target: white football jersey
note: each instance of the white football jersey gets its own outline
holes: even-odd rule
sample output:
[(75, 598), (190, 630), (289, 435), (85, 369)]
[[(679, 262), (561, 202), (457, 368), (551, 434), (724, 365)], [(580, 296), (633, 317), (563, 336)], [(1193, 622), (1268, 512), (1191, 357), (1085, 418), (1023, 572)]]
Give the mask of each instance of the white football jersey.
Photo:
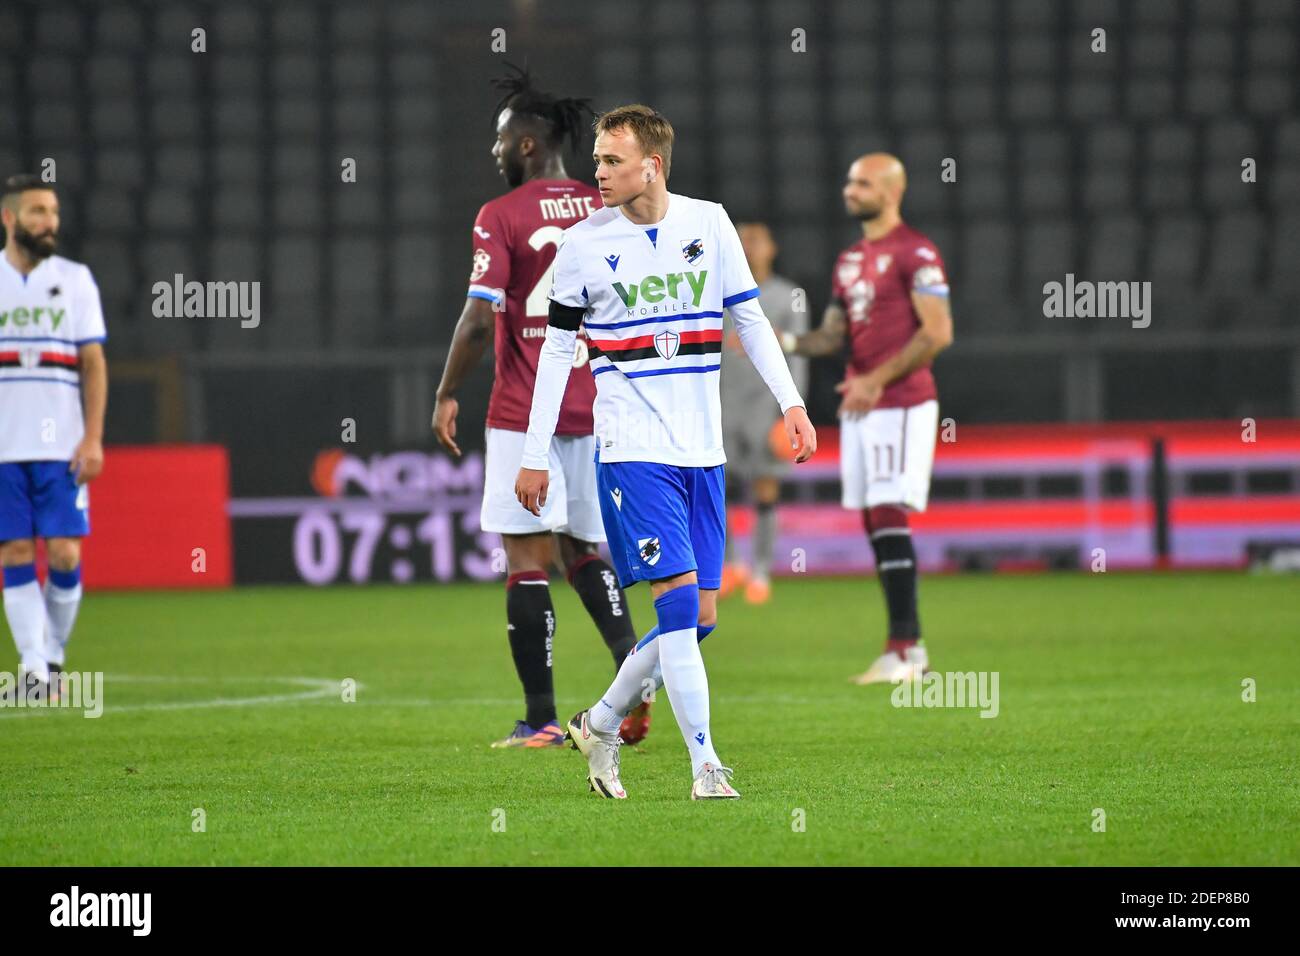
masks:
[[(671, 193), (664, 219), (650, 226), (631, 222), (618, 207), (601, 209), (566, 230), (555, 258), (551, 299), (562, 305), (586, 309), (583, 324), (589, 338), (590, 368), (597, 384), (594, 414), (599, 462), (646, 461), (689, 467), (710, 467), (724, 463), (719, 387), (724, 309), (760, 295), (733, 224), (720, 204)], [(803, 404), (790, 381), (786, 401)]]
[(56, 255), (43, 260), (25, 277), (0, 253), (0, 461), (70, 460), (85, 431), (81, 401), (78, 347), (106, 340), (106, 332), (98, 288), (87, 266)]

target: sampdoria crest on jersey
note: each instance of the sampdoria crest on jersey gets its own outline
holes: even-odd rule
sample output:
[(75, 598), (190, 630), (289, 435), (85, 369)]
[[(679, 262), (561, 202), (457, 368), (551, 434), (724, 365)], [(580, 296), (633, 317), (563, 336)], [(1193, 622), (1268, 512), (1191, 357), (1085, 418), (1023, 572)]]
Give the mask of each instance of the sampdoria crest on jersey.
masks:
[(639, 556), (642, 562), (650, 566), (654, 566), (659, 560), (662, 554), (660, 545), (660, 541), (658, 537), (652, 537), (638, 539)]
[(668, 329), (657, 334), (654, 339), (655, 349), (663, 359), (670, 360), (677, 354), (680, 342), (680, 336), (675, 332)]
[(693, 265), (703, 256), (704, 252), (701, 239), (697, 238), (689, 241), (682, 241), (681, 244), (684, 257), (688, 263)]
[(470, 279), (471, 282), (475, 282), (482, 278), (488, 270), (490, 265), (490, 254), (481, 248), (475, 250), (473, 258), (473, 267)]

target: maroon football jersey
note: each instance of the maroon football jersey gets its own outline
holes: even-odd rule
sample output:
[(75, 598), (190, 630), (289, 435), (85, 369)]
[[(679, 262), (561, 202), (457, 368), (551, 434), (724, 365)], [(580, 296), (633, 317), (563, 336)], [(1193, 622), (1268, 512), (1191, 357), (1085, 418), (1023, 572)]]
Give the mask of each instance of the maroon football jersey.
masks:
[[(486, 420), (489, 427), (527, 432), (540, 349), (546, 336), (553, 261), (563, 231), (603, 206), (597, 188), (576, 181), (535, 179), (483, 205), (473, 227), (473, 262), (467, 295), (500, 303), (495, 332), (495, 376)], [(569, 380), (555, 435), (592, 435), (595, 379), (587, 369), (586, 336), (580, 336), (574, 371)]]
[[(948, 286), (943, 261), (936, 247), (926, 236), (902, 223), (876, 241), (863, 239), (844, 250), (837, 259), (832, 280), (832, 299), (841, 303), (849, 320), (851, 353), (845, 377), (868, 372), (902, 350), (920, 325), (911, 302), (912, 291), (947, 296)], [(928, 363), (886, 386), (876, 408), (908, 407), (937, 397), (936, 385)]]

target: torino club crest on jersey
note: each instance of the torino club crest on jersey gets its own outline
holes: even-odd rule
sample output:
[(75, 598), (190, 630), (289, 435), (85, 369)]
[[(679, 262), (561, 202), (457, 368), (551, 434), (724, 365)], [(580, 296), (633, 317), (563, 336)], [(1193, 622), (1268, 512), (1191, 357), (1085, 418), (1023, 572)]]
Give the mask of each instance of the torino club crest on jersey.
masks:
[(656, 351), (664, 360), (670, 360), (677, 354), (680, 343), (680, 336), (675, 332), (668, 329), (657, 334), (654, 339)]

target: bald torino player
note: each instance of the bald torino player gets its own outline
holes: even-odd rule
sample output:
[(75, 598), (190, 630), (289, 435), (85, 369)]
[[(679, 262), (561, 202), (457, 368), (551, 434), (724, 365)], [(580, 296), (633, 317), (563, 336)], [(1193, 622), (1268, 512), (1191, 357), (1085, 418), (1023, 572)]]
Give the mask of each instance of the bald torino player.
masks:
[[(522, 457), (538, 357), (545, 337), (552, 264), (563, 231), (602, 206), (595, 188), (568, 178), (561, 158), (563, 140), (580, 136), (592, 116), (583, 99), (557, 98), (535, 88), (527, 72), (517, 71), (495, 84), (506, 91), (497, 116), (497, 138), (491, 154), (512, 191), (483, 205), (473, 226), (473, 260), (466, 300), (437, 393), (433, 426), (440, 443), (455, 455), (461, 454), (456, 442), (457, 388), (482, 355), (490, 335), (495, 328), (495, 376), (487, 414), (484, 494), (481, 511), (482, 530), (501, 533), (509, 570), (506, 586), (507, 630), (514, 664), (524, 692), (525, 715), (495, 747), (563, 747), (565, 732), (555, 713), (552, 646), (557, 620), (549, 591), (548, 569), (558, 558), (610, 651), (616, 670), (637, 641), (628, 607), (613, 571), (596, 550), (605, 537), (596, 500), (592, 406), (596, 388), (586, 368), (586, 343), (571, 347), (568, 360), (581, 371), (569, 380), (547, 456), (555, 497), (536, 517), (520, 509), (514, 495), (514, 480)], [(622, 729), (633, 743), (646, 735), (650, 721), (646, 707)]]
[(803, 336), (781, 338), (786, 351), (811, 356), (836, 354), (849, 334), (852, 353), (840, 391), (842, 505), (862, 512), (887, 606), (888, 634), (884, 652), (855, 682), (867, 684), (919, 678), (928, 668), (928, 656), (920, 641), (915, 558), (908, 513), (926, 510), (938, 420), (937, 392), (930, 365), (935, 356), (953, 342), (948, 285), (942, 258), (932, 241), (903, 222), (899, 211), (907, 180), (903, 166), (894, 156), (870, 153), (852, 164), (842, 193), (848, 213), (861, 222), (864, 238), (840, 253), (832, 278), (832, 301), (819, 328)]
[(585, 321), (596, 388), (597, 483), (603, 520), (615, 568), (624, 587), (648, 580), (659, 621), (625, 660), (615, 680), (600, 700), (568, 721), (569, 736), (588, 761), (588, 782), (602, 797), (625, 798), (619, 775), (619, 724), (624, 717), (661, 678), (692, 760), (692, 799), (736, 798), (729, 769), (720, 764), (711, 735), (707, 676), (697, 643), (714, 627), (724, 544), (724, 456), (720, 416), (719, 375), (724, 309), (730, 309), (740, 341), (784, 413), (787, 434), (800, 462), (815, 452), (816, 437), (771, 326), (756, 301), (759, 294), (735, 229), (721, 205), (667, 192), (674, 131), (666, 119), (651, 108), (635, 104), (606, 113), (596, 122), (596, 178), (605, 207), (566, 231), (556, 257), (546, 342), (541, 351), (523, 460), (515, 486), (519, 501), (535, 515), (547, 500), (547, 450), (560, 412), (578, 328)]
[[(32, 696), (58, 692), (57, 678), (81, 600), (80, 543), (89, 532), (87, 484), (103, 467), (102, 435), (108, 383), (102, 345), (106, 335), (98, 288), (87, 266), (54, 255), (60, 227), (57, 193), (37, 176), (13, 176), (4, 183), (0, 214), (8, 237), (0, 259), (0, 562), (3, 566), (5, 614), (20, 656), (21, 688)], [(35, 538), (44, 538), (50, 567), (43, 594), (35, 576)]]

